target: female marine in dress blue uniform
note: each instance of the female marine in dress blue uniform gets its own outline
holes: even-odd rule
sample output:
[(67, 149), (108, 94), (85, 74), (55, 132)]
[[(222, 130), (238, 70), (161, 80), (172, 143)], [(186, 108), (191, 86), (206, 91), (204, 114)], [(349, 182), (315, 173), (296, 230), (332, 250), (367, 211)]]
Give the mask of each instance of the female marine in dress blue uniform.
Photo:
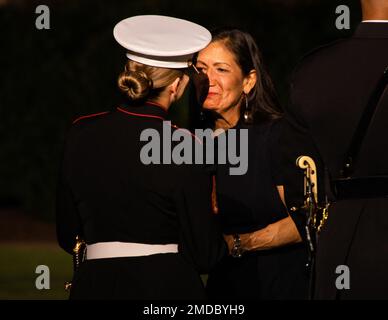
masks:
[[(87, 259), (74, 274), (70, 299), (196, 299), (204, 297), (204, 289), (199, 274), (207, 272), (226, 251), (225, 242), (217, 231), (211, 212), (211, 178), (201, 165), (185, 164), (144, 164), (140, 156), (142, 149), (147, 142), (140, 141), (141, 133), (148, 129), (158, 134), (162, 143), (165, 132), (163, 124), (169, 105), (181, 96), (189, 78), (181, 71), (187, 66), (188, 56), (204, 47), (210, 40), (210, 35), (206, 29), (192, 23), (178, 19), (158, 16), (140, 16), (124, 20), (117, 25), (114, 32), (116, 40), (128, 50), (127, 55), (130, 59), (119, 79), (119, 87), (128, 97), (128, 104), (117, 107), (114, 111), (81, 117), (74, 122), (67, 137), (58, 193), (57, 210), (57, 229), (59, 245), (71, 254), (77, 234), (84, 239), (87, 245)], [(163, 161), (163, 145), (160, 144), (161, 161)], [(196, 139), (186, 132), (194, 145)], [(175, 47), (171, 44), (176, 38), (185, 40), (175, 41)], [(143, 47), (136, 46), (143, 40)], [(152, 52), (156, 47), (159, 54)], [(172, 131), (180, 129), (169, 127)], [(147, 44), (149, 38), (154, 39)]]

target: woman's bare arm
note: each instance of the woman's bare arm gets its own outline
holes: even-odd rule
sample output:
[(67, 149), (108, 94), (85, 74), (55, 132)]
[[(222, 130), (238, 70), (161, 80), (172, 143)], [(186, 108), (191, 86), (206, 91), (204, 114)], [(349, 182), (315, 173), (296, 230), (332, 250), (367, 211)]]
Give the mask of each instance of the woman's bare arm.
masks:
[[(267, 226), (264, 228), (251, 233), (240, 234), (241, 243), (241, 247), (244, 251), (259, 250), (266, 250), (297, 243), (303, 241), (296, 227), (294, 222), (290, 216), (287, 217)], [(229, 250), (231, 250), (233, 246), (233, 235), (225, 235), (225, 239), (228, 244)], [(283, 186), (277, 186), (277, 187), (281, 200), (285, 203)]]

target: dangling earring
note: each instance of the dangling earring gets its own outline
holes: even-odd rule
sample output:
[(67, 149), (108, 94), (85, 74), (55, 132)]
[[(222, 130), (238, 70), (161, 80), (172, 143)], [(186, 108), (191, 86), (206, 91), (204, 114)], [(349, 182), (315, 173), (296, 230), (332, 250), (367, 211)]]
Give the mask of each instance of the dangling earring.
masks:
[(243, 114), (244, 120), (245, 122), (249, 122), (251, 121), (251, 117), (252, 117), (248, 102), (248, 98), (246, 94), (244, 93), (243, 93), (245, 100), (245, 109)]

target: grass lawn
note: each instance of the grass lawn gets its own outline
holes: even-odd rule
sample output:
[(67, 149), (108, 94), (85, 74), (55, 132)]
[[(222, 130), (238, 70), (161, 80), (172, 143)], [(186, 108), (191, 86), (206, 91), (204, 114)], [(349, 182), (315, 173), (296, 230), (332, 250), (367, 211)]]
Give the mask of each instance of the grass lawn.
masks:
[[(64, 282), (70, 280), (72, 275), (72, 260), (71, 256), (64, 252), (54, 243), (0, 243), (0, 300), (32, 300), (41, 299), (45, 300), (60, 299), (68, 299), (68, 294), (64, 289)], [(42, 273), (36, 273), (36, 267), (43, 264), (49, 268), (50, 278), (50, 289), (44, 289), (38, 290), (35, 285), (36, 278)]]

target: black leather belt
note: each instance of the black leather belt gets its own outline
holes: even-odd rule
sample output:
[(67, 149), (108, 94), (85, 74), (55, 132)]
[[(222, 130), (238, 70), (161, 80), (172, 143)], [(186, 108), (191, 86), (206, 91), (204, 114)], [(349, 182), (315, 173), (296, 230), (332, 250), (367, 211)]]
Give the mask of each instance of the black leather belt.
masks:
[(388, 197), (388, 176), (369, 176), (367, 177), (353, 178), (349, 178), (334, 180), (331, 184), (333, 193), (337, 200), (352, 199), (377, 198)]

